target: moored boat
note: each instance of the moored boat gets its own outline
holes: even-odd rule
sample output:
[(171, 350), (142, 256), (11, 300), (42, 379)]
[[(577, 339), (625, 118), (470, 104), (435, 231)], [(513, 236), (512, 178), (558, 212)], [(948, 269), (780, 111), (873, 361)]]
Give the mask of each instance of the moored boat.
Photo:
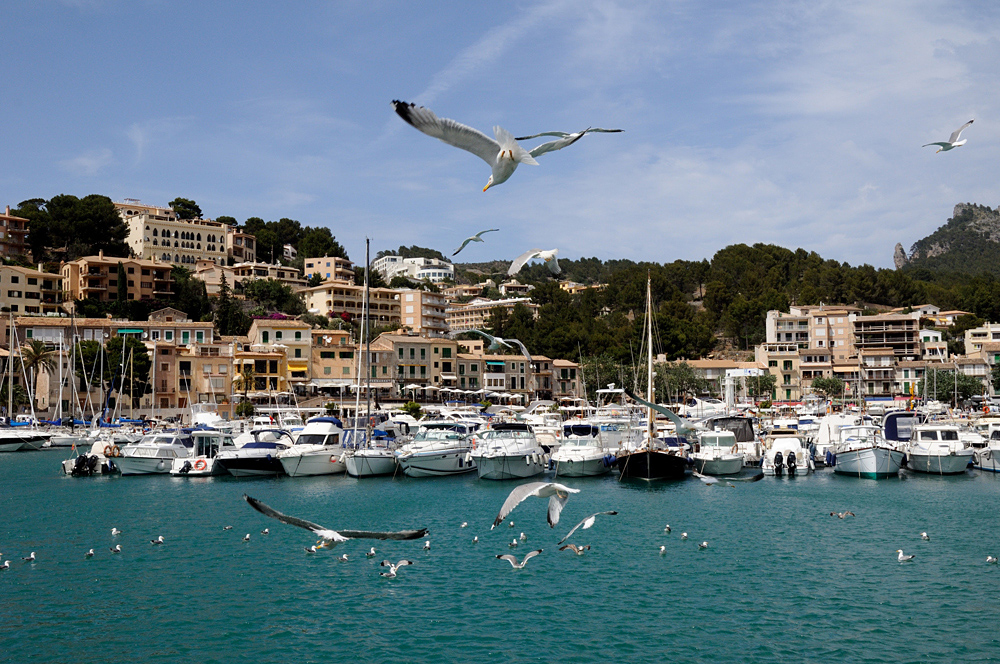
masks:
[(221, 452), (216, 457), (217, 462), (227, 471), (231, 474), (238, 477), (249, 476), (272, 476), (284, 473), (283, 467), (277, 456), (278, 452), (289, 448), (294, 444), (289, 432), (277, 429), (259, 429), (251, 432), (251, 441), (234, 450)]
[(597, 424), (585, 423), (567, 424), (563, 426), (560, 447), (552, 453), (551, 458), (556, 476), (575, 477), (596, 476), (608, 473), (615, 460), (612, 450), (607, 445), (602, 435), (601, 427)]
[(957, 474), (965, 472), (973, 456), (974, 449), (967, 446), (961, 441), (958, 427), (953, 425), (922, 424), (916, 426), (906, 452), (907, 456), (907, 468), (912, 471), (935, 474)]
[(831, 448), (834, 462), (834, 472), (838, 474), (869, 479), (882, 479), (896, 476), (901, 467), (904, 456), (903, 451), (884, 439), (879, 428), (872, 425), (843, 426), (840, 430), (840, 441)]
[(538, 443), (530, 426), (522, 423), (498, 423), (488, 430), (479, 432), (475, 436), (475, 447), (471, 453), (471, 458), (475, 462), (478, 474), (481, 479), (503, 480), (533, 477), (544, 472), (547, 466), (547, 455)]
[(285, 473), (292, 477), (336, 474), (345, 473), (343, 437), (344, 433), (341, 422), (337, 417), (323, 416), (311, 418), (296, 439), (294, 444), (287, 449), (279, 451), (277, 454)]
[(395, 452), (396, 459), (404, 473), (410, 477), (431, 477), (469, 473), (475, 470), (476, 466), (470, 455), (472, 445), (468, 438), (479, 425), (446, 420), (428, 422), (421, 422), (420, 429), (415, 435), (412, 441)]
[(741, 473), (744, 463), (744, 455), (739, 449), (735, 433), (727, 430), (705, 432), (700, 435), (698, 441), (698, 450), (692, 453), (691, 456), (695, 470), (707, 475), (732, 475)]
[(188, 458), (191, 454), (192, 440), (189, 433), (179, 432), (154, 433), (143, 437), (139, 442), (126, 445), (120, 448), (120, 454), (113, 461), (123, 476), (151, 474), (165, 474), (170, 472), (174, 460), (178, 458)]

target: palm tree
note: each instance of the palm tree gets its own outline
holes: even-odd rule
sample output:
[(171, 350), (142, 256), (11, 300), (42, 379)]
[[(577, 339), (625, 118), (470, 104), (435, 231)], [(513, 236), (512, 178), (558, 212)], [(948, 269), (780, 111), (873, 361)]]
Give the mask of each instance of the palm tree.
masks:
[(236, 388), (242, 390), (244, 402), (246, 401), (248, 392), (254, 385), (256, 377), (256, 373), (252, 364), (244, 363), (239, 371), (234, 378), (233, 383)]
[(38, 375), (42, 369), (51, 375), (57, 368), (56, 351), (47, 347), (41, 340), (31, 339), (21, 350), (21, 358), (24, 369), (32, 374), (32, 395), (36, 394)]

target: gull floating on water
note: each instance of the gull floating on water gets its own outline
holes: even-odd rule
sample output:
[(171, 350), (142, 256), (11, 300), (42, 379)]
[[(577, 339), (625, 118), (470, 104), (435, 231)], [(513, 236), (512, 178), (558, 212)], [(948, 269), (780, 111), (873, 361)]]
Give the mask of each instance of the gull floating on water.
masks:
[(263, 535), (267, 535), (269, 534), (269, 530), (270, 529), (266, 528), (261, 531), (262, 536)]
[(498, 125), (494, 127), (495, 141), (477, 130), (453, 120), (438, 117), (427, 108), (393, 99), (392, 107), (403, 120), (420, 131), (455, 147), (468, 151), (484, 160), (491, 167), (492, 172), (483, 191), (500, 184), (509, 179), (519, 164), (538, 165), (535, 157), (569, 146), (590, 132), (618, 132), (622, 130), (608, 130), (592, 128), (573, 134), (565, 134), (561, 132), (549, 132), (526, 137), (519, 140), (526, 140), (540, 136), (559, 136), (557, 140), (542, 144), (529, 151), (520, 146), (512, 134)]
[(33, 562), (37, 559), (36, 558), (35, 552), (32, 551), (29, 556), (25, 557), (22, 557), (22, 560), (26, 562)]
[(10, 565), (10, 560), (5, 560), (1, 566), (0, 564), (0, 569), (5, 570), (9, 569)]
[(229, 525), (228, 526), (224, 526), (223, 530), (225, 531), (232, 530), (233, 528), (233, 526)]
[(474, 536), (472, 543), (474, 544), (478, 543), (478, 536)]
[(518, 546), (518, 542), (517, 539), (513, 539), (509, 544), (508, 546), (512, 548), (516, 548)]
[(114, 537), (119, 535), (123, 532), (119, 530), (115, 527), (114, 526), (111, 530), (111, 535)]
[(93, 547), (86, 552), (85, 557), (89, 558), (94, 556), (95, 555)]
[(374, 547), (371, 547), (369, 551), (370, 552), (367, 552), (366, 556), (370, 558), (375, 556), (376, 555), (376, 551)]
[(521, 532), (519, 538), (520, 542), (521, 540), (522, 542), (527, 540), (527, 537), (525, 533), (523, 532)]
[(959, 140), (961, 133), (973, 123), (975, 119), (972, 119), (953, 132), (947, 141), (930, 143), (922, 146), (923, 147), (934, 145), (940, 146), (936, 152), (947, 151), (964, 145), (967, 141), (967, 139)]
[(572, 536), (578, 528), (588, 529), (592, 527), (596, 521), (596, 517), (600, 515), (618, 515), (617, 511), (606, 511), (595, 513), (583, 519), (570, 530), (557, 544), (561, 544)]
[(986, 561), (989, 564), (997, 564), (998, 562), (998, 558), (990, 555), (988, 555)]
[(149, 542), (153, 545), (160, 545), (164, 543), (164, 538), (161, 534), (157, 539), (151, 540)]
[[(547, 518), (550, 527), (554, 527), (558, 522), (560, 514), (568, 498), (570, 493), (578, 493), (580, 489), (574, 489), (558, 483), (550, 482), (530, 482), (514, 488), (502, 506), (492, 526), (491, 530), (501, 523), (514, 508), (529, 497), (549, 498)], [(509, 524), (513, 527), (513, 521)]]
[(467, 522), (462, 522), (462, 525), (461, 523), (460, 528), (466, 528), (468, 524)]
[(317, 547), (314, 545), (304, 549), (306, 553), (317, 553), (318, 551)]
[(558, 249), (546, 250), (542, 250), (537, 249), (531, 249), (519, 256), (512, 262), (508, 270), (508, 276), (514, 276), (532, 259), (538, 259), (543, 260), (551, 273), (557, 275), (562, 272), (557, 259)]
[(707, 541), (704, 541), (698, 545), (699, 550), (707, 549), (708, 545)]
[(388, 560), (381, 561), (381, 566), (385, 566), (389, 567), (388, 572), (380, 572), (380, 576), (388, 578), (395, 578), (397, 575), (397, 570), (402, 567), (415, 564), (409, 560), (401, 560), (395, 564), (391, 564)]
[(841, 513), (833, 512), (830, 513), (831, 516), (836, 516), (840, 519), (843, 519), (848, 516), (857, 516), (851, 511), (840, 512)]
[(481, 231), (470, 237), (465, 239), (459, 248), (455, 250), (452, 256), (456, 255), (460, 252), (471, 242), (486, 242), (480, 237), (484, 234), (490, 232), (496, 232), (500, 230), (494, 228)]
[(584, 551), (591, 549), (590, 545), (578, 546), (571, 543), (566, 545), (559, 548), (559, 551), (570, 550), (577, 555), (583, 555)]
[(930, 537), (929, 536), (926, 532), (922, 532), (921, 535), (921, 539), (925, 541), (930, 541)]
[(248, 532), (244, 537), (242, 541), (245, 542), (249, 542), (251, 538), (251, 536)]
[[(321, 539), (316, 545), (322, 548), (331, 548), (350, 539), (412, 540), (421, 538), (427, 533), (427, 529), (411, 530), (392, 532), (349, 530), (335, 531), (305, 520), (284, 514), (255, 499), (244, 494), (243, 497), (251, 507), (265, 515), (281, 522), (308, 530), (317, 535)], [(250, 538), (248, 533), (246, 539)]]
[(348, 554), (345, 553), (340, 556), (338, 560), (341, 562), (348, 562)]
[(424, 551), (429, 551), (431, 547), (429, 539), (424, 543), (423, 548)]
[(508, 561), (514, 569), (523, 569), (524, 567), (530, 559), (542, 553), (543, 549), (539, 549), (528, 552), (524, 557), (521, 562), (518, 562), (516, 557), (510, 554), (498, 555), (495, 556), (496, 558)]
[(112, 554), (116, 554), (121, 553), (122, 549), (121, 545), (119, 544), (118, 544), (113, 547), (109, 549)]
[(682, 540), (684, 540), (688, 539), (688, 535), (686, 532), (682, 532), (681, 537)]
[(671, 527), (668, 523), (664, 528), (664, 532), (669, 533), (671, 532)]
[(659, 554), (664, 555), (666, 551), (666, 549), (665, 545), (661, 545), (659, 550)]
[(898, 556), (898, 560), (900, 563), (912, 560), (916, 556), (912, 555), (904, 555), (903, 550), (897, 550)]

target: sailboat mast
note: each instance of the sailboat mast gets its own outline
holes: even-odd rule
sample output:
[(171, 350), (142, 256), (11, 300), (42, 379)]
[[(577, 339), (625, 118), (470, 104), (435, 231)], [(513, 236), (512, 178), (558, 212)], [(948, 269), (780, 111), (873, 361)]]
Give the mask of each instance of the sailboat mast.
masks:
[(12, 424), (14, 420), (13, 413), (13, 366), (14, 336), (13, 313), (11, 309), (10, 316), (9, 353), (8, 356), (8, 423)]
[[(653, 387), (652, 350), (652, 325), (651, 292), (651, 283), (649, 274), (647, 274), (647, 309), (646, 313), (647, 323), (647, 402), (653, 403), (653, 396), (654, 392)], [(647, 409), (648, 411), (648, 434), (649, 444), (651, 445), (654, 438), (655, 428), (655, 419), (654, 412), (651, 407)]]
[[(364, 306), (365, 351), (366, 397), (366, 413), (369, 426), (371, 423), (371, 381), (370, 326), (369, 281), (370, 259), (370, 240), (366, 237), (366, 262), (365, 275)], [(366, 430), (366, 447), (369, 446), (372, 436), (370, 425)]]

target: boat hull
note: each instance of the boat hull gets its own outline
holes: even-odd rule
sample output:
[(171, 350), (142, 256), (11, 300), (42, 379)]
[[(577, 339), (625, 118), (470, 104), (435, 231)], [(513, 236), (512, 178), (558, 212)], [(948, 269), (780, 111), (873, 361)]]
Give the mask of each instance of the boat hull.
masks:
[(744, 454), (725, 454), (717, 457), (707, 458), (699, 458), (697, 454), (693, 456), (694, 465), (694, 469), (706, 475), (733, 475), (741, 473), (744, 463)]
[(974, 468), (982, 471), (1000, 473), (1000, 449), (994, 448), (975, 449), (972, 459)]
[(235, 457), (216, 460), (230, 474), (237, 477), (274, 476), (284, 473), (281, 462), (276, 457)]
[(604, 457), (582, 459), (576, 458), (565, 458), (561, 459), (553, 458), (556, 477), (578, 477), (599, 476), (610, 472), (611, 468), (611, 463), (606, 463)]
[(24, 445), (23, 441), (11, 442), (3, 441), (5, 442), (0, 442), (0, 452), (14, 452), (20, 450)]
[(347, 457), (345, 461), (347, 475), (354, 477), (367, 477), (389, 475), (395, 474), (397, 468), (396, 457), (392, 453), (378, 454), (365, 454), (355, 453)]
[(541, 454), (536, 454), (515, 455), (473, 456), (479, 478), (494, 480), (519, 479), (533, 477), (545, 471), (546, 465)]
[(882, 479), (897, 476), (902, 464), (903, 452), (892, 449), (877, 447), (837, 452), (834, 472), (841, 475), (871, 479)]
[(227, 474), (226, 470), (214, 458), (200, 457), (194, 457), (192, 458), (179, 458), (174, 460), (172, 464), (169, 472), (171, 476), (182, 477), (205, 477), (223, 475)]
[(467, 461), (468, 449), (437, 452), (408, 455), (400, 455), (397, 459), (400, 467), (407, 477), (435, 477), (461, 474), (476, 471), (476, 463), (472, 460)]
[(346, 469), (345, 463), (341, 460), (343, 452), (342, 450), (329, 449), (320, 451), (278, 457), (286, 475), (293, 477), (342, 474)]
[(113, 459), (115, 465), (123, 476), (154, 474), (165, 474), (170, 472), (174, 458), (158, 457), (120, 456)]
[(686, 458), (680, 455), (658, 450), (641, 450), (618, 456), (618, 465), (621, 477), (627, 479), (659, 480), (684, 479), (688, 472), (688, 466)]
[(959, 474), (965, 472), (973, 455), (973, 451), (969, 449), (946, 455), (936, 454), (922, 454), (910, 452), (907, 457), (907, 468), (912, 471), (933, 474)]

